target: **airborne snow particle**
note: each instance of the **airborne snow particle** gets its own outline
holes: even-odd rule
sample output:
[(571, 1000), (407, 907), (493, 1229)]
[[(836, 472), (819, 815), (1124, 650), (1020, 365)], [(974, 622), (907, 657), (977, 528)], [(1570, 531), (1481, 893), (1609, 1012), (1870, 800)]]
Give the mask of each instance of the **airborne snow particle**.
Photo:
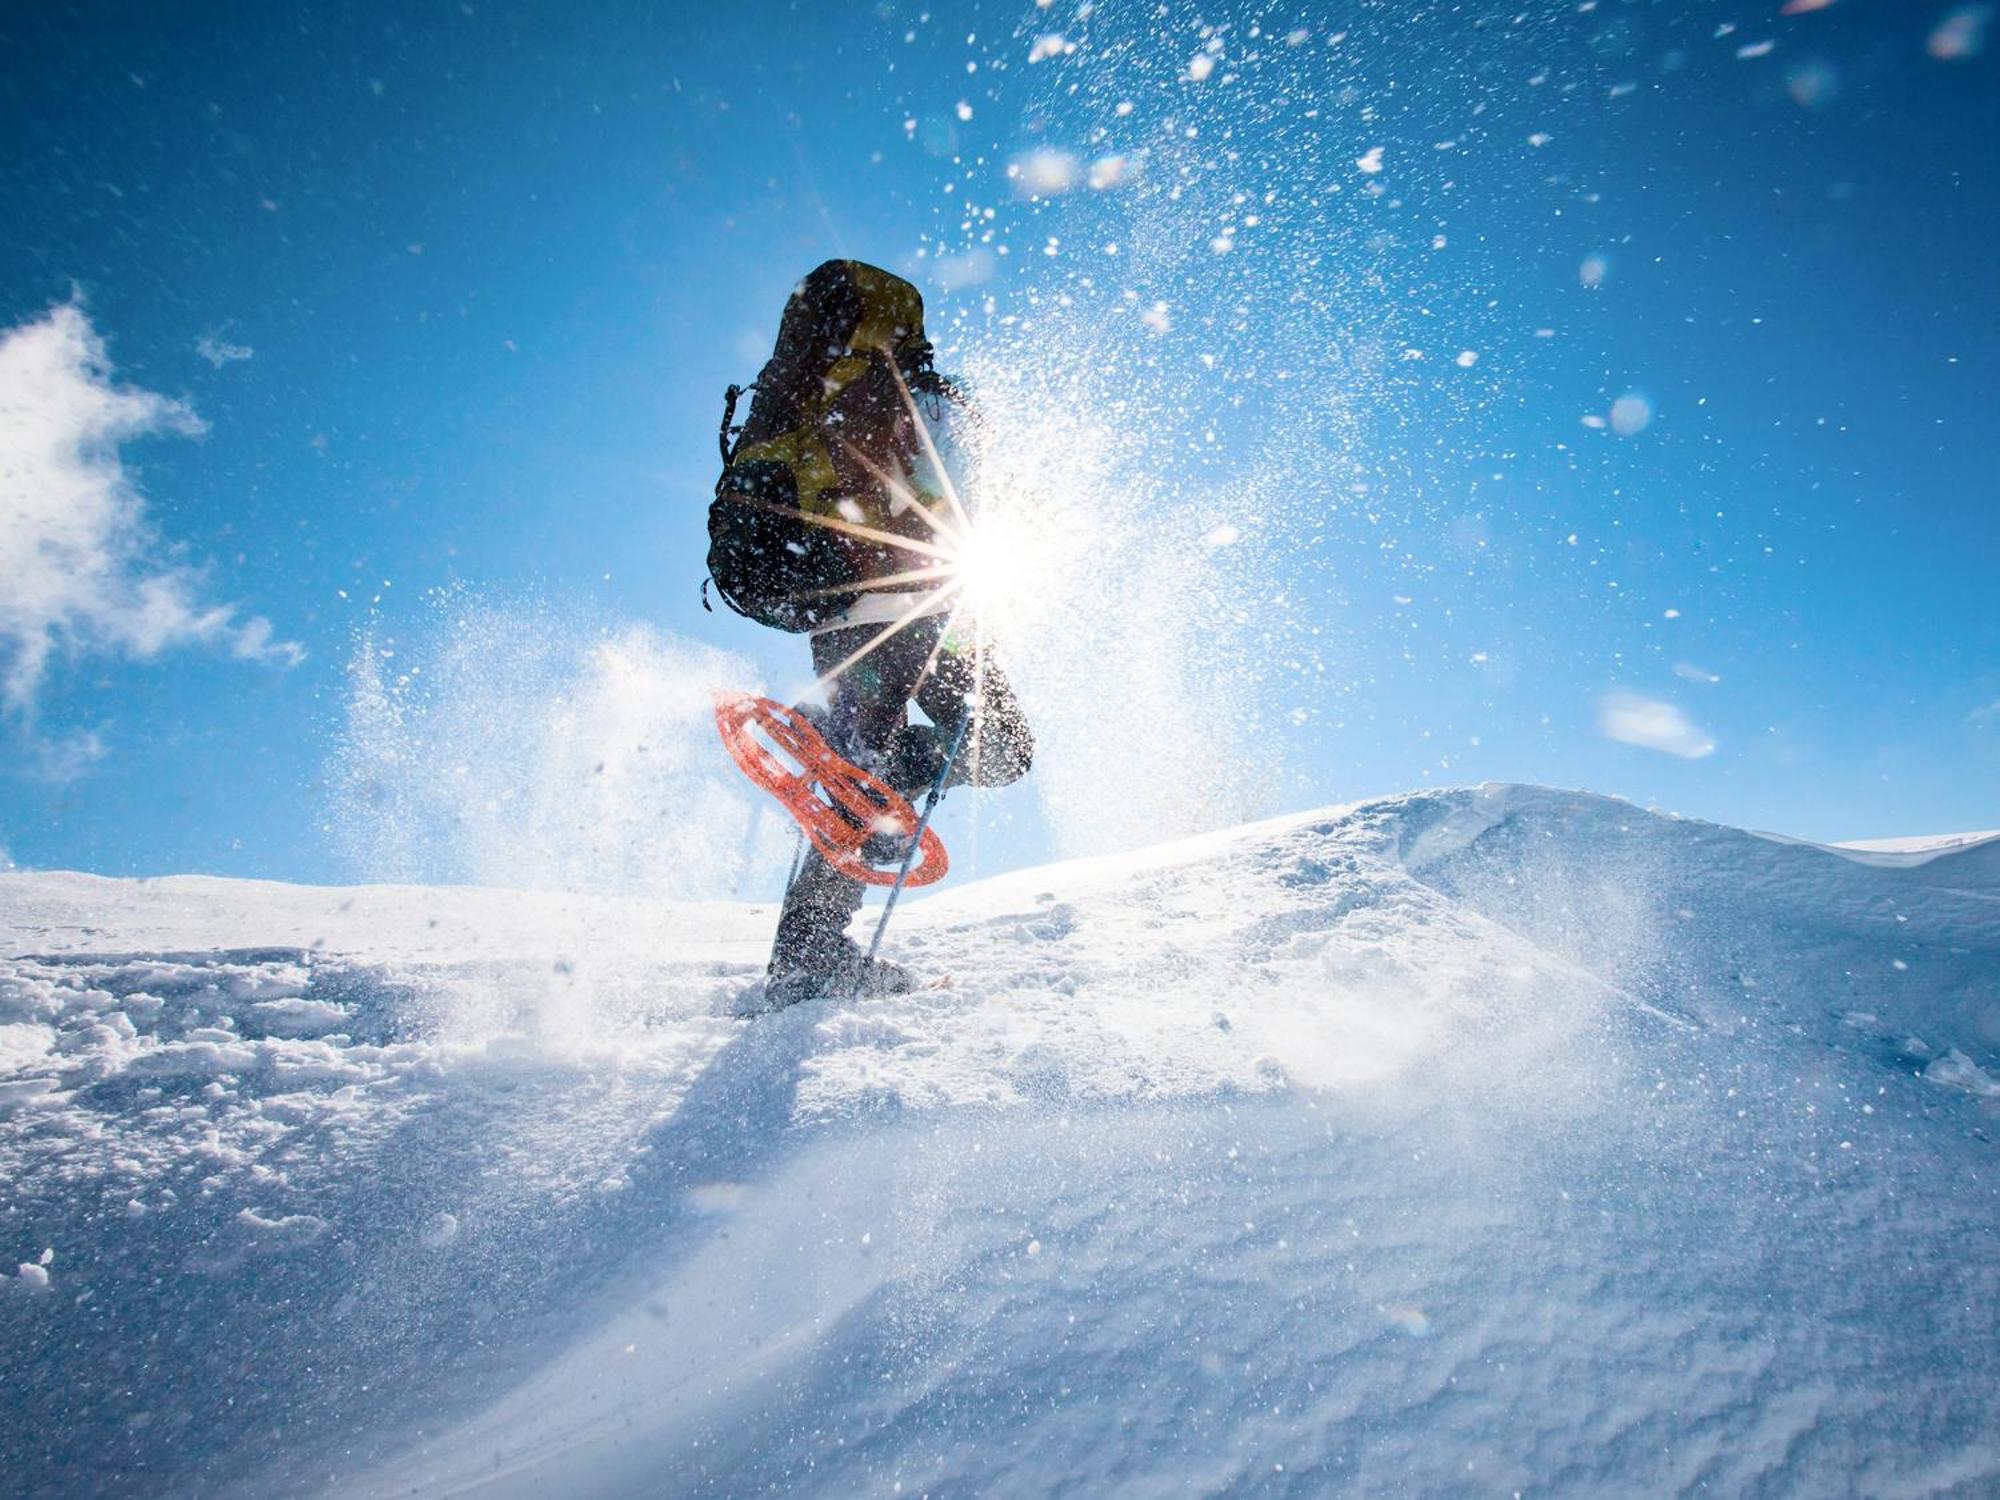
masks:
[(1086, 185), (1095, 190), (1106, 190), (1119, 186), (1125, 179), (1128, 169), (1128, 159), (1122, 155), (1112, 155), (1100, 158), (1090, 165)]
[(1941, 60), (1960, 60), (1978, 55), (1984, 49), (1987, 28), (1993, 17), (1994, 6), (1989, 3), (1960, 5), (1947, 15), (1930, 35), (1926, 46), (1931, 57)]
[(1606, 693), (1598, 703), (1598, 726), (1606, 738), (1686, 759), (1703, 759), (1714, 752), (1716, 743), (1675, 705), (1624, 691)]
[(1584, 288), (1593, 289), (1601, 286), (1608, 276), (1610, 267), (1608, 258), (1601, 254), (1592, 254), (1585, 257), (1579, 266), (1578, 275), (1579, 282)]
[(973, 110), (969, 102), (961, 100), (956, 107), (956, 115), (961, 122), (970, 121), (973, 116)]
[(1632, 436), (1644, 430), (1651, 422), (1653, 413), (1649, 403), (1644, 396), (1637, 393), (1628, 393), (1614, 400), (1610, 414), (1610, 423), (1612, 430), (1621, 436)]
[(1785, 16), (1804, 14), (1829, 8), (1836, 0), (1786, 0), (1779, 13)]
[(1214, 56), (1206, 54), (1198, 54), (1189, 61), (1186, 76), (1189, 81), (1202, 82), (1212, 75), (1215, 64)]
[(940, 257), (933, 263), (932, 278), (940, 288), (949, 292), (985, 283), (991, 280), (998, 265), (993, 253), (983, 248), (976, 248), (961, 255)]
[(1788, 71), (1785, 82), (1786, 91), (1795, 102), (1804, 108), (1814, 108), (1831, 101), (1839, 91), (1839, 72), (1832, 64), (1818, 58), (1799, 63)]
[(1028, 61), (1032, 64), (1047, 59), (1063, 55), (1068, 48), (1065, 38), (1059, 34), (1051, 33), (1038, 38), (1030, 49)]
[(1384, 148), (1378, 145), (1371, 148), (1355, 160), (1356, 167), (1365, 174), (1375, 174), (1383, 171), (1383, 158)]
[(1739, 46), (1736, 55), (1739, 59), (1746, 60), (1764, 57), (1774, 51), (1775, 41), (1768, 39), (1763, 41)]
[(1456, 356), (1455, 363), (1459, 368), (1470, 368), (1477, 364), (1479, 357), (1477, 352), (1470, 350), (1463, 350)]
[(1429, 1334), (1431, 1323), (1427, 1315), (1419, 1309), (1407, 1307), (1382, 1307), (1382, 1312), (1389, 1322), (1411, 1337), (1424, 1338)]
[(1203, 538), (1203, 545), (1211, 550), (1232, 545), (1240, 539), (1240, 530), (1233, 524), (1223, 523), (1210, 530)]
[(1015, 180), (1017, 192), (1027, 195), (1050, 197), (1065, 192), (1075, 185), (1081, 174), (1081, 165), (1076, 157), (1066, 152), (1051, 148), (1042, 148), (1030, 152), (1016, 161), (1010, 174)]

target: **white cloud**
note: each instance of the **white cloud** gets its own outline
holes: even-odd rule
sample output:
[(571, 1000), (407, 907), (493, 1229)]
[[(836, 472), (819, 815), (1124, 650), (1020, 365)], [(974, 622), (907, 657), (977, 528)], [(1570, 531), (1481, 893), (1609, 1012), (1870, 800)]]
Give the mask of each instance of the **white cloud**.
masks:
[(1972, 710), (1968, 715), (1968, 720), (1974, 723), (1983, 723), (2000, 717), (2000, 698), (1979, 708)]
[(1707, 757), (1716, 748), (1714, 739), (1698, 727), (1675, 705), (1628, 692), (1616, 691), (1603, 695), (1598, 704), (1599, 729), (1609, 739), (1689, 759)]
[(226, 341), (213, 334), (204, 334), (196, 343), (196, 353), (219, 369), (229, 362), (250, 360), (255, 352), (251, 347)]
[[(297, 644), (275, 640), (267, 620), (240, 617), (236, 606), (206, 600), (203, 570), (185, 563), (148, 518), (145, 499), (121, 463), (119, 444), (154, 433), (200, 434), (204, 426), (187, 406), (166, 396), (115, 383), (104, 346), (81, 307), (72, 302), (0, 334), (0, 712), (33, 735), (38, 695), (55, 656), (103, 652), (144, 660), (176, 647), (203, 644), (242, 659), (294, 664), (304, 656)], [(37, 747), (50, 775), (73, 774), (103, 751), (95, 735), (84, 734), (57, 746), (41, 741)]]

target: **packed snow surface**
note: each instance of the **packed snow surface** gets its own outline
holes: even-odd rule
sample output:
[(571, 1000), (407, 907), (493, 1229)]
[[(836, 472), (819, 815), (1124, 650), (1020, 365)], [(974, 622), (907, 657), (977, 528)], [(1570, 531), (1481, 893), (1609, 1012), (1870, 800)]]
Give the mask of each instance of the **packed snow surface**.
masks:
[(1369, 803), (951, 889), (899, 913), (894, 954), (948, 987), (749, 1016), (773, 910), (450, 888), (315, 889), (191, 878), (127, 882), (58, 874), (0, 875), (0, 1251), (0, 1451), (13, 1493), (611, 1496), (646, 1494), (1992, 1494), (2000, 1484), (2000, 1213), (1992, 1133), (2000, 1089), (2000, 841), (1885, 854), (1779, 841), (1580, 794), (1494, 785)]

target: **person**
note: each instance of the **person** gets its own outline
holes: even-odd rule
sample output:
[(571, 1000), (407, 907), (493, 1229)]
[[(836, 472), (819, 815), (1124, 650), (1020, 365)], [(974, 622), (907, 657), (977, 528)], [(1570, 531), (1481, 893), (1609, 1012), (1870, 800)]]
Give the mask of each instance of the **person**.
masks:
[[(811, 271), (788, 298), (773, 356), (759, 375), (750, 412), (739, 430), (731, 427), (738, 390), (732, 388), (723, 426), (724, 470), (710, 514), (710, 573), (725, 602), (765, 624), (809, 634), (814, 673), (827, 698), (825, 710), (804, 708), (836, 752), (917, 802), (939, 781), (951, 748), (966, 733), (943, 786), (997, 787), (1016, 781), (1030, 769), (1034, 741), (1012, 686), (962, 610), (951, 557), (967, 533), (964, 511), (941, 487), (924, 422), (944, 420), (965, 398), (933, 368), (920, 293), (906, 280), (862, 262), (835, 259)], [(864, 887), (808, 846), (785, 893), (767, 973), (766, 1002), (775, 1006), (830, 993), (898, 994), (911, 988), (911, 977), (893, 962), (869, 958), (845, 930), (864, 900)], [(865, 852), (877, 862), (894, 862), (898, 840), (876, 834)], [(930, 722), (910, 722), (912, 702)]]

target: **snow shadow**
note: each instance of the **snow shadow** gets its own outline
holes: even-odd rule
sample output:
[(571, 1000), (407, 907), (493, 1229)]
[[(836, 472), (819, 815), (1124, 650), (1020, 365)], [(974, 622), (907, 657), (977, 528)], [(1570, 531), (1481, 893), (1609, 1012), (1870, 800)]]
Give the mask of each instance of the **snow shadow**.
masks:
[[(9, 1279), (0, 1378), (10, 1393), (0, 1443), (13, 1494), (318, 1494), (493, 1401), (627, 1298), (635, 1266), (655, 1276), (699, 1236), (728, 1184), (765, 1177), (787, 1149), (801, 1065), (813, 1047), (812, 1019), (801, 1012), (742, 1024), (667, 1016), (657, 1052), (634, 1061), (556, 1059), (521, 1046), (458, 1054), (438, 1045), (432, 987), (402, 971), (331, 962), (303, 965), (297, 949), (18, 960), (18, 972), (68, 974), (130, 1015), (156, 1001), (155, 1026), (176, 1036), (147, 1055), (174, 1061), (75, 1082), (11, 1143), (22, 1171), (0, 1217), (11, 1244), (56, 1246), (43, 1290)], [(75, 1144), (93, 1125), (116, 1136), (99, 1162)], [(271, 1042), (249, 1018), (262, 1002), (283, 1042)], [(244, 1021), (229, 1031), (211, 1025), (218, 1002)], [(303, 1077), (302, 1054), (317, 1052), (324, 1067)], [(666, 980), (714, 988), (713, 978), (668, 975)], [(301, 1039), (297, 1027), (317, 1016), (322, 1035)], [(283, 996), (255, 1001), (257, 976)]]

